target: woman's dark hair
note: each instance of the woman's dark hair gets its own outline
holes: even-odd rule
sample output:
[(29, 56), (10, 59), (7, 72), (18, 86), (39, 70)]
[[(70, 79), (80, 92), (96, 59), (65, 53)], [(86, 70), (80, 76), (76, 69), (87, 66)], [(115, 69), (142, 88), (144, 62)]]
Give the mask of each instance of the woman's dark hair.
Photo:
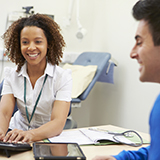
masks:
[(48, 46), (47, 55), (47, 61), (52, 64), (55, 65), (55, 64), (58, 65), (61, 60), (63, 53), (63, 47), (65, 47), (65, 43), (63, 38), (60, 32), (61, 30), (58, 24), (52, 19), (46, 15), (40, 14), (36, 13), (38, 14), (30, 15), (32, 16), (26, 18), (22, 18), (12, 23), (12, 24), (4, 34), (2, 37), (4, 40), (6, 51), (7, 54), (9, 59), (17, 65), (17, 72), (19, 72), (24, 64), (25, 62), (25, 60), (21, 52), (20, 41), (20, 37), (21, 31), (24, 27), (29, 26), (34, 26), (38, 27), (42, 29), (47, 39)]
[(144, 20), (148, 23), (149, 27), (149, 29), (151, 33), (153, 40), (155, 46), (159, 46), (160, 44), (160, 0), (139, 0), (134, 6), (132, 10), (133, 12), (132, 11), (133, 17), (137, 20)]

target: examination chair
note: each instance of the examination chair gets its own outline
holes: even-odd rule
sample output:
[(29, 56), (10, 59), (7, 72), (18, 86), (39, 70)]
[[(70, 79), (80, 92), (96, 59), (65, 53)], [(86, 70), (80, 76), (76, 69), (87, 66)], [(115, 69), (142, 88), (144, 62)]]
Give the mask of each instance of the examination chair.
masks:
[(107, 68), (109, 61), (111, 57), (111, 54), (106, 52), (82, 52), (84, 53), (80, 54), (73, 64), (74, 65), (81, 65), (85, 66), (90, 65), (97, 65), (97, 70), (94, 77), (91, 82), (81, 95), (80, 94), (77, 98), (73, 98), (71, 102), (73, 105), (77, 103), (81, 103), (81, 101), (84, 101), (86, 99), (90, 92), (93, 87), (98, 79), (101, 75), (104, 70), (107, 70)]
[[(71, 106), (70, 104), (70, 109), (68, 115), (68, 119), (67, 117), (66, 123), (64, 127), (64, 129), (70, 129), (77, 128), (77, 124), (76, 121), (75, 121), (70, 117), (69, 117), (71, 113)], [(3, 80), (0, 84), (0, 101), (2, 96), (1, 95), (3, 84)], [(15, 107), (12, 115), (13, 117), (14, 113), (19, 109), (17, 109), (17, 105), (15, 103)]]

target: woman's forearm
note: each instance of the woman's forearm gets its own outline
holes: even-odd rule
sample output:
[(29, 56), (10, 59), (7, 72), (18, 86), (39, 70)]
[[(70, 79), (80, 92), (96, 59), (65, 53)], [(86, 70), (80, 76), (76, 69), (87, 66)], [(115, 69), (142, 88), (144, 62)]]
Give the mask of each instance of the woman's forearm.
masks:
[(41, 126), (40, 127), (29, 131), (33, 136), (32, 142), (33, 141), (37, 141), (42, 140), (46, 138), (48, 138), (59, 135), (62, 131), (64, 127), (65, 123), (65, 121), (55, 120), (51, 120), (53, 121), (48, 122), (45, 124)]
[(6, 116), (2, 113), (0, 113), (0, 133), (2, 133), (6, 134), (7, 130), (8, 130), (10, 118)]

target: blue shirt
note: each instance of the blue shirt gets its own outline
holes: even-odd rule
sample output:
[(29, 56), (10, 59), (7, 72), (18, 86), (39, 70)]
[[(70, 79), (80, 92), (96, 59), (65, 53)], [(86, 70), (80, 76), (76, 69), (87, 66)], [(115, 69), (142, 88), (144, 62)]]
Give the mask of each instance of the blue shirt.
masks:
[(151, 112), (150, 115), (149, 123), (150, 127), (151, 145), (147, 147), (143, 147), (141, 148), (137, 151), (123, 151), (118, 154), (119, 155), (113, 156), (118, 160), (160, 160), (160, 94), (159, 94), (155, 102)]

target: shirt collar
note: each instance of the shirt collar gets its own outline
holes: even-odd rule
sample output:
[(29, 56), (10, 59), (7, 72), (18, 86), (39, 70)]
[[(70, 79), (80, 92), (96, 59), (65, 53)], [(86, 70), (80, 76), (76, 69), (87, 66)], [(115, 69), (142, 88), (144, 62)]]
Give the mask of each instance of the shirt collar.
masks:
[(21, 70), (19, 72), (18, 76), (22, 76), (21, 75), (25, 77), (28, 77), (27, 71), (26, 67), (27, 68), (26, 62), (21, 68)]
[[(47, 65), (45, 70), (44, 75), (48, 74), (49, 76), (53, 77), (54, 71), (53, 73), (55, 66), (56, 65), (53, 65), (47, 62)], [(27, 63), (25, 63), (22, 67), (18, 75), (19, 76), (21, 76), (28, 77), (27, 70)]]
[(54, 72), (53, 72), (55, 68), (55, 65), (53, 65), (47, 62), (47, 65), (45, 70), (45, 74), (47, 74), (51, 77), (53, 77)]

